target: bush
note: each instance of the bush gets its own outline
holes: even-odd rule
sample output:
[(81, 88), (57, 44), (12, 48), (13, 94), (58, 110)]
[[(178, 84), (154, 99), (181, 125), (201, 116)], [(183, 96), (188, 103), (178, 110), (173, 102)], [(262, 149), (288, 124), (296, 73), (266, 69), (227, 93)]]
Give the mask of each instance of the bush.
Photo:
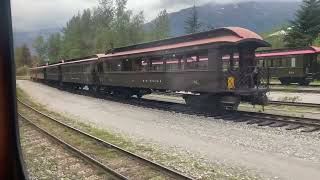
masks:
[(24, 66), (16, 68), (16, 76), (27, 76), (28, 74), (29, 68), (27, 66)]

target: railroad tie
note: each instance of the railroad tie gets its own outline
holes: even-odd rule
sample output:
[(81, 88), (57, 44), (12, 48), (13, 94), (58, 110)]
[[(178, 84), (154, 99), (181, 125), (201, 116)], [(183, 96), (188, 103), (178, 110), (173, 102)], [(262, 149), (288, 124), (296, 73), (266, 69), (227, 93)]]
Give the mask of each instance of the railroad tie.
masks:
[(250, 120), (246, 123), (250, 125), (251, 124), (258, 124), (264, 122), (263, 120)]
[(320, 127), (308, 127), (310, 128), (306, 128), (302, 130), (300, 131), (302, 132), (312, 132), (320, 130)]
[(290, 126), (285, 129), (288, 130), (293, 130), (298, 129), (304, 126), (300, 125), (288, 125)]
[(288, 124), (280, 122), (276, 122), (273, 124), (268, 125), (271, 127), (282, 127), (288, 125)]
[(264, 121), (266, 122), (262, 122), (257, 125), (259, 126), (266, 126), (276, 123), (273, 121)]

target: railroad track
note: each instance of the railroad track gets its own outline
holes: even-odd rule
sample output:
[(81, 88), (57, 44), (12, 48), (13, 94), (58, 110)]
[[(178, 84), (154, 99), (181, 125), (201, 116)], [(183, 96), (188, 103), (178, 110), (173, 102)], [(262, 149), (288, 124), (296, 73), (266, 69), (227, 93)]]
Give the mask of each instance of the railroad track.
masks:
[(110, 173), (118, 179), (170, 179), (193, 179), (193, 178), (154, 162), (144, 158), (103, 140), (93, 136), (81, 130), (75, 128), (52, 117), (39, 111), (27, 104), (19, 100), (18, 100), (20, 115), (24, 119), (31, 123), (36, 127), (49, 136), (64, 144), (69, 148), (78, 153), (89, 161), (93, 163), (97, 166), (103, 169), (108, 173)]
[(203, 112), (192, 109), (186, 105), (178, 102), (173, 102), (145, 99), (141, 101), (129, 101), (129, 104), (133, 105), (144, 106), (150, 108), (155, 108), (157, 109), (192, 115), (217, 118), (229, 121), (238, 122), (245, 122), (248, 124), (255, 124), (259, 126), (283, 127), (287, 130), (292, 130), (301, 129), (301, 132), (312, 132), (320, 130), (320, 119), (316, 119), (290, 116), (278, 115), (264, 113), (241, 111), (230, 111), (226, 113), (220, 114), (222, 113)]
[[(236, 121), (241, 121), (243, 120), (248, 122), (248, 124), (256, 124), (259, 126), (281, 127), (285, 127), (285, 129), (289, 130), (302, 129), (301, 132), (310, 132), (319, 131), (320, 129), (320, 119), (305, 118), (299, 117), (293, 117), (289, 116), (279, 115), (270, 114), (253, 112), (241, 111), (237, 111), (236, 117), (239, 113), (240, 115), (239, 120)], [(249, 118), (247, 119), (244, 118)]]
[(307, 103), (297, 102), (293, 102), (277, 101), (269, 101), (269, 104), (274, 105), (285, 105), (290, 106), (305, 107), (320, 108), (320, 104), (314, 103)]
[[(58, 156), (58, 157), (57, 161), (66, 160), (61, 158), (69, 158), (73, 156), (82, 160), (89, 162), (90, 165), (86, 164), (82, 165), (87, 167), (85, 168), (90, 168), (95, 170), (97, 174), (95, 175), (108, 179), (122, 179), (123, 177), (110, 169), (99, 162), (95, 160), (88, 155), (82, 152), (78, 149), (71, 145), (65, 142), (59, 138), (53, 135), (44, 129), (40, 127), (24, 116), (19, 113), (19, 118), (20, 122), (19, 123), (20, 129), (24, 129), (24, 136), (29, 136), (33, 135), (33, 137), (29, 137), (28, 146), (29, 150), (26, 151), (34, 150), (31, 144), (33, 144), (37, 146), (37, 147), (42, 146), (48, 146), (48, 144), (46, 144), (47, 138), (53, 140), (57, 145), (61, 145), (65, 148), (63, 150), (71, 152), (68, 157), (68, 153), (66, 156), (66, 154)], [(54, 148), (54, 146), (50, 146), (46, 148)], [(36, 145), (35, 142), (29, 142), (31, 141), (36, 141)], [(35, 138), (34, 135), (38, 135)], [(91, 177), (94, 174), (90, 174)], [(88, 166), (93, 165), (91, 166), (93, 167), (88, 167)], [(34, 133), (37, 132), (36, 134)], [(41, 135), (43, 134), (44, 136)], [(52, 155), (51, 153), (50, 156)]]
[(172, 111), (177, 113), (181, 113), (191, 115), (195, 115), (200, 116), (217, 118), (229, 121), (238, 122), (245, 122), (248, 124), (255, 124), (259, 126), (283, 127), (287, 130), (292, 130), (301, 129), (301, 132), (312, 132), (320, 130), (320, 119), (316, 119), (290, 116), (278, 115), (264, 113), (241, 111), (230, 111), (226, 113), (220, 114), (222, 113), (203, 112), (195, 110), (180, 102), (172, 102), (166, 101), (169, 99), (164, 98), (162, 102), (160, 98), (159, 100), (149, 99), (136, 100), (134, 99), (127, 102), (126, 103), (133, 105), (141, 106), (154, 109), (158, 109), (168, 111)]
[[(218, 118), (220, 119), (237, 122), (245, 122), (248, 124), (256, 124), (259, 126), (282, 127), (288, 130), (292, 130), (301, 129), (302, 132), (312, 132), (320, 130), (320, 119), (316, 119), (290, 116), (277, 115), (262, 113), (242, 111), (234, 111), (221, 114), (222, 113), (204, 112), (193, 109), (185, 104), (181, 102), (175, 101), (170, 101), (166, 98), (152, 99), (144, 99), (131, 98), (127, 100), (120, 99), (109, 96), (100, 95), (98, 96), (93, 95), (88, 92), (84, 91), (68, 91), (70, 92), (88, 96), (91, 96), (121, 103), (123, 103), (141, 107), (146, 108), (156, 109), (178, 113), (208, 117)], [(164, 94), (162, 93), (158, 93), (159, 95)]]
[(271, 86), (270, 91), (275, 92), (283, 92), (298, 93), (309, 93), (313, 94), (316, 93), (320, 93), (320, 89), (300, 89), (284, 88), (272, 88)]

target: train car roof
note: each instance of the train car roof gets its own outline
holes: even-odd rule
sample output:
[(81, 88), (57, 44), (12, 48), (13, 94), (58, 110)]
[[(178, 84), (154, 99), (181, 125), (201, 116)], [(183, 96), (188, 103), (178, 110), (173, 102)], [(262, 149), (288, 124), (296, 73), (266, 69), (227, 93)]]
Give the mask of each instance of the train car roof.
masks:
[(57, 66), (62, 65), (77, 63), (91, 61), (99, 59), (99, 58), (104, 56), (104, 54), (96, 54), (94, 55), (93, 55), (85, 57), (69, 59), (65, 60), (61, 60), (60, 62), (51, 63), (47, 65), (42, 65), (37, 67), (29, 68), (32, 69), (40, 69), (44, 68)]
[(312, 46), (310, 46), (308, 47), (289, 48), (275, 49), (270, 50), (258, 51), (256, 53), (256, 57), (264, 57), (289, 56), (296, 55), (313, 54), (319, 54), (320, 52), (320, 47)]
[(160, 52), (175, 49), (180, 49), (200, 46), (205, 45), (209, 45), (218, 44), (216, 45), (228, 44), (235, 45), (250, 44), (256, 47), (267, 47), (271, 45), (263, 40), (261, 36), (247, 29), (239, 27), (222, 27), (224, 28), (219, 28), (208, 31), (197, 33), (171, 38), (150, 42), (144, 43), (128, 46), (116, 48), (111, 51), (104, 54), (97, 54), (92, 56), (81, 58), (71, 59), (60, 62), (47, 65), (43, 65), (39, 67), (31, 68), (32, 69), (39, 69), (48, 67), (82, 62), (104, 58), (109, 59), (109, 58), (125, 56), (144, 54), (145, 53)]
[(257, 47), (267, 47), (271, 45), (263, 40), (261, 36), (247, 29), (239, 27), (223, 27), (225, 28), (220, 28), (204, 32), (196, 33), (178, 37), (165, 39), (157, 41), (150, 42), (128, 46), (118, 48), (108, 51), (103, 58), (108, 58), (120, 56), (124, 56), (138, 54), (148, 53), (173, 49), (183, 48), (195, 46), (215, 44), (222, 44), (224, 43), (238, 45), (246, 43), (250, 43)]

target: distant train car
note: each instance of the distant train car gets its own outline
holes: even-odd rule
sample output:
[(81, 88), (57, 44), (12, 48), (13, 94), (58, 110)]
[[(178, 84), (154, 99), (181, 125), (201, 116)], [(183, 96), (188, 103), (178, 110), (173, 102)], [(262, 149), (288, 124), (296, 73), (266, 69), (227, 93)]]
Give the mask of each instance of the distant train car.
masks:
[(30, 71), (30, 77), (32, 80), (39, 81), (44, 81), (45, 79), (45, 68), (41, 67), (34, 67), (36, 68), (31, 68)]
[[(65, 87), (78, 88), (82, 88), (86, 86), (91, 90), (98, 93), (102, 92), (124, 97), (130, 97), (134, 95), (138, 97), (148, 94), (155, 90), (166, 91), (183, 91), (188, 92), (183, 96), (187, 104), (218, 109), (227, 107), (236, 109), (241, 101), (247, 101), (253, 104), (265, 104), (267, 100), (266, 95), (268, 88), (266, 83), (268, 76), (262, 68), (257, 67), (257, 62), (255, 59), (255, 49), (259, 47), (271, 46), (255, 33), (246, 29), (235, 27), (227, 27), (194, 34), (152, 42), (117, 48), (109, 51), (105, 54), (99, 54), (84, 58), (69, 60), (59, 63), (39, 67), (36, 69), (43, 69), (46, 82), (56, 82), (58, 79), (58, 84)], [(237, 62), (234, 58), (235, 54), (238, 57)]]
[(310, 47), (290, 49), (276, 49), (264, 51), (259, 51), (256, 53), (256, 57), (261, 67), (269, 68), (270, 70), (271, 77), (279, 79), (282, 84), (297, 83), (301, 85), (307, 85), (311, 82), (316, 78), (320, 71), (319, 66), (319, 58), (320, 48), (312, 46)]

